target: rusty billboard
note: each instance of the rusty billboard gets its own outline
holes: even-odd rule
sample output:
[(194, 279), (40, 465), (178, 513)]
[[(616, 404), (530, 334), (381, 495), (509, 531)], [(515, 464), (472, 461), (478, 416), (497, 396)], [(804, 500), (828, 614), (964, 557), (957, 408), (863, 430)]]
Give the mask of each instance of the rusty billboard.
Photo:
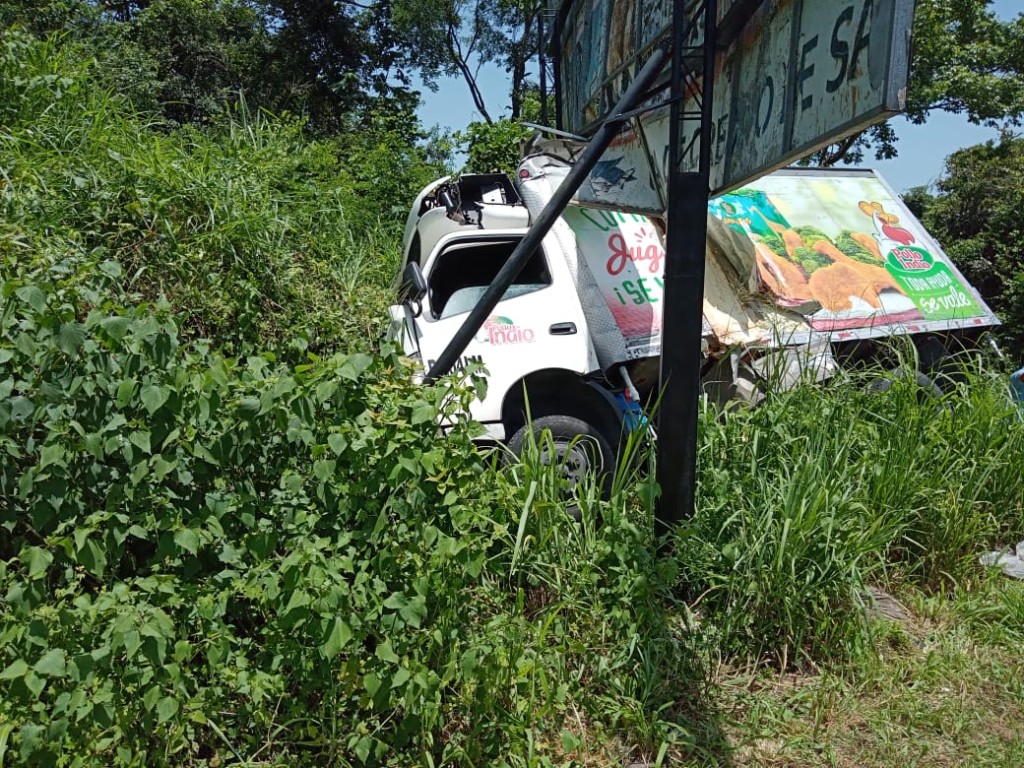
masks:
[[(748, 8), (742, 27), (730, 30), (727, 40), (719, 39), (715, 62), (711, 186), (712, 195), (719, 195), (901, 111), (908, 77), (913, 0), (765, 0), (720, 0), (716, 17), (728, 27), (740, 5)], [(615, 101), (654, 46), (671, 31), (672, 0), (566, 0), (558, 35), (561, 127), (586, 136)], [(669, 139), (669, 108), (663, 105), (644, 114), (615, 141), (577, 197), (587, 204), (661, 215), (666, 210)], [(681, 150), (683, 170), (696, 166), (696, 126), (684, 133)], [(692, 100), (684, 109), (697, 109)]]

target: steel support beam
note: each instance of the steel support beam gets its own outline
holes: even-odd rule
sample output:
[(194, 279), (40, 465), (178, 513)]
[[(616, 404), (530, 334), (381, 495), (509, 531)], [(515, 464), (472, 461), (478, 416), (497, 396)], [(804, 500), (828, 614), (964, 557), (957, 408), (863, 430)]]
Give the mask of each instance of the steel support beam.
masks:
[[(698, 406), (700, 390), (703, 297), (712, 137), (712, 115), (715, 44), (716, 0), (675, 0), (673, 11), (673, 47), (666, 256), (662, 334), (661, 397), (658, 419), (657, 479), (661, 490), (655, 514), (655, 531), (663, 553), (671, 547), (669, 534), (695, 511)], [(684, 122), (699, 120), (699, 159), (697, 172), (682, 172)], [(698, 114), (683, 112), (684, 96), (695, 95), (701, 108)], [(693, 27), (704, 29), (699, 41), (686, 45)], [(701, 70), (695, 73), (690, 65), (700, 53)]]

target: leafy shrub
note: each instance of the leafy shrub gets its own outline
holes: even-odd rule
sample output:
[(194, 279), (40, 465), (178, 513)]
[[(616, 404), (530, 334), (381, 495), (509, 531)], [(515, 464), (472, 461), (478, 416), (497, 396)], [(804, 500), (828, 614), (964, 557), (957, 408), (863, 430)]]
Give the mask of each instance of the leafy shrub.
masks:
[[(470, 516), (462, 500), (478, 488), (483, 466), (462, 421), (443, 439), (437, 435), (436, 419), (465, 403), (469, 390), (414, 388), (407, 366), (394, 356), (340, 355), (291, 367), (264, 356), (227, 359), (200, 345), (182, 345), (166, 307), (115, 311), (95, 298), (104, 285), (67, 274), (55, 280), (5, 280), (0, 315), (0, 521), (6, 533), (0, 540), (0, 655), (0, 744), (28, 762), (47, 762), (69, 753), (82, 764), (152, 764), (178, 761), (177, 755), (256, 754), (264, 744), (284, 739), (310, 753), (370, 761), (396, 748), (431, 753), (430, 733), (440, 733), (452, 702), (447, 690), (457, 676), (459, 643), (452, 624), (487, 551), (467, 546), (458, 535)], [(105, 262), (95, 274), (118, 280), (117, 265)]]

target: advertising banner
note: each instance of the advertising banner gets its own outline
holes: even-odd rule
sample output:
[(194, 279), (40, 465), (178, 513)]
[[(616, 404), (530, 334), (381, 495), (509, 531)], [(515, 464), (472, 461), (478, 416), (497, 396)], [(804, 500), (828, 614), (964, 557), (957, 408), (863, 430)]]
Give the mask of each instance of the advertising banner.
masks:
[(658, 345), (661, 331), (663, 292), (664, 249), (659, 232), (649, 218), (640, 215), (570, 206), (562, 214), (575, 235), (579, 251), (586, 255), (586, 261), (604, 300), (621, 332), (631, 355), (638, 355), (643, 350)]
[(746, 256), (753, 258), (754, 287), (781, 307), (796, 311), (817, 331), (983, 318), (994, 321), (994, 317), (906, 208), (875, 175), (777, 173), (710, 201), (710, 213), (735, 231), (744, 234), (751, 247)]

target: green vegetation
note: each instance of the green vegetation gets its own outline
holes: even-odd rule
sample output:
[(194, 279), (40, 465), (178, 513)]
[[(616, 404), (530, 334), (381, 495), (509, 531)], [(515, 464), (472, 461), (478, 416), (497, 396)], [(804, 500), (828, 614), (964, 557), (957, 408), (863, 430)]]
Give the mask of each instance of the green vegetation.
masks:
[[(608, 499), (586, 482), (576, 490), (581, 524), (568, 519), (558, 472), (531, 446), (523, 463), (508, 466), (473, 447), (474, 426), (458, 414), (482, 382), (471, 376), (426, 389), (412, 385), (410, 365), (379, 340), (404, 204), (435, 169), (405, 129), (382, 117), (361, 132), (318, 138), (293, 118), (269, 116), (239, 101), (200, 129), (136, 110), (110, 90), (107, 74), (75, 45), (8, 32), (0, 43), (0, 629), (0, 765), (80, 766), (365, 765), (615, 765), (634, 760), (679, 764), (914, 764), (995, 763), (1021, 748), (1021, 591), (983, 573), (976, 554), (1017, 541), (1024, 526), (1023, 429), (1000, 376), (975, 362), (964, 368), (969, 385), (929, 399), (901, 378), (883, 395), (867, 393), (859, 376), (770, 396), (760, 409), (702, 410), (700, 515), (677, 531), (672, 556), (656, 559), (652, 531), (653, 474), (639, 434)], [(898, 627), (871, 617), (868, 587), (889, 589), (909, 606), (913, 620)]]
[(1024, 208), (1024, 138), (1006, 133), (999, 142), (991, 142), (957, 151), (946, 160), (944, 176), (935, 185), (934, 193), (920, 187), (907, 194), (908, 203), (966, 276), (1005, 322), (998, 334), (1016, 360), (1024, 362), (1024, 228), (1021, 221), (1021, 212)]
[(211, 339), (237, 353), (250, 342), (260, 349), (292, 341), (300, 332), (315, 349), (336, 347), (376, 334), (384, 286), (398, 261), (395, 250), (396, 210), (406, 205), (408, 194), (434, 178), (438, 171), (386, 121), (354, 135), (311, 141), (296, 121), (250, 114), (242, 104), (205, 132), (188, 127), (168, 132), (135, 113), (96, 76), (96, 62), (80, 61), (65, 47), (12, 32), (0, 44), (2, 124), (0, 146), (6, 193), (0, 252), (23, 268), (27, 259), (40, 268), (64, 261), (117, 259), (123, 269), (121, 288), (149, 301), (163, 295), (183, 317), (183, 333)]

